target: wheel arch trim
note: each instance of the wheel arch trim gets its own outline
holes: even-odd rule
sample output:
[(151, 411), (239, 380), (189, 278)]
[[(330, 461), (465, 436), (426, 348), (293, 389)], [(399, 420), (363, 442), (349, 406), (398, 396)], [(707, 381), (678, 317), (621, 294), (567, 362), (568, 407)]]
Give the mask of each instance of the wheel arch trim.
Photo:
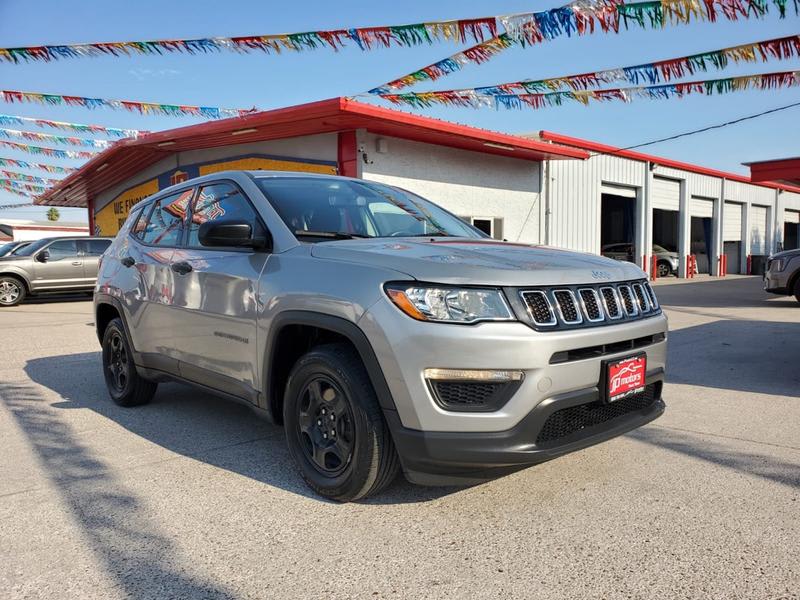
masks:
[(281, 331), (287, 327), (295, 325), (315, 327), (333, 332), (343, 336), (352, 344), (360, 356), (383, 410), (396, 410), (395, 404), (378, 359), (365, 333), (353, 322), (343, 318), (313, 311), (295, 310), (287, 310), (276, 315), (272, 320), (266, 342), (262, 374), (264, 407), (274, 419), (273, 411), (271, 383), (275, 349)]

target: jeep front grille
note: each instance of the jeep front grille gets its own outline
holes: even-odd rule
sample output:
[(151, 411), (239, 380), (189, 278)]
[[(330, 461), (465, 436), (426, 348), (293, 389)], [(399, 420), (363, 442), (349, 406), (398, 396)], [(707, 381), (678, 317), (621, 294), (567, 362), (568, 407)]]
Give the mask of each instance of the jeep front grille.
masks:
[(527, 311), (531, 323), (538, 329), (548, 330), (603, 325), (624, 321), (636, 320), (656, 315), (661, 312), (653, 290), (648, 281), (631, 281), (612, 284), (568, 286), (553, 288), (521, 289), (519, 293)]

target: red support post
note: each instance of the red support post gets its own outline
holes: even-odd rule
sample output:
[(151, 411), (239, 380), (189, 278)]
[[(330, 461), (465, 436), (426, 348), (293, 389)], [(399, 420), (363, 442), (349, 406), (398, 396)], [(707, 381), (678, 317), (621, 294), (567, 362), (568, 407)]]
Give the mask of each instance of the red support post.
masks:
[(752, 255), (747, 255), (747, 266), (746, 271), (747, 275), (752, 275)]
[(657, 256), (653, 255), (652, 257), (651, 255), (651, 280), (654, 281), (657, 279)]
[(728, 272), (727, 271), (727, 256), (723, 254), (722, 256), (723, 262), (723, 276), (727, 276)]

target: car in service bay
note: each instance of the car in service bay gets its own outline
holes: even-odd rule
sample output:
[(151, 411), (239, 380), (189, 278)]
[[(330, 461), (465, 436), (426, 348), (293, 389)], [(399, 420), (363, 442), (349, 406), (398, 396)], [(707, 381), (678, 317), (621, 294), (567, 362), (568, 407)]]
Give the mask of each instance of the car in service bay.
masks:
[(208, 175), (168, 188), (136, 205), (102, 261), (94, 299), (104, 375), (111, 399), (123, 406), (147, 404), (161, 381), (179, 380), (243, 402), (285, 428), (290, 452), (303, 478), (317, 493), (343, 502), (380, 492), (401, 469), (410, 481), (422, 484), (468, 484), (485, 480), (607, 440), (657, 418), (665, 408), (661, 397), (666, 361), (667, 320), (645, 275), (637, 266), (589, 254), (493, 240), (431, 202), (400, 188), (357, 179), (296, 173), (230, 171)]

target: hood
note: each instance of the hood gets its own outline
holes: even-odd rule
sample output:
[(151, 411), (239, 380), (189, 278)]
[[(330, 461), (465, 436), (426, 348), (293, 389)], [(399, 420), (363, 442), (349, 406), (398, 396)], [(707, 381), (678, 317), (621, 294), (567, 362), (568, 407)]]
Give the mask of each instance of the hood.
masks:
[(786, 250), (770, 255), (770, 259), (789, 257), (797, 256), (800, 255), (800, 248), (796, 249)]
[(643, 278), (643, 272), (633, 264), (617, 261), (592, 254), (569, 251), (550, 247), (461, 238), (382, 238), (378, 240), (351, 240), (317, 243), (312, 246), (311, 255), (320, 258), (357, 263), (386, 268), (405, 273), (418, 280), (435, 283), (506, 286), (566, 285)]

